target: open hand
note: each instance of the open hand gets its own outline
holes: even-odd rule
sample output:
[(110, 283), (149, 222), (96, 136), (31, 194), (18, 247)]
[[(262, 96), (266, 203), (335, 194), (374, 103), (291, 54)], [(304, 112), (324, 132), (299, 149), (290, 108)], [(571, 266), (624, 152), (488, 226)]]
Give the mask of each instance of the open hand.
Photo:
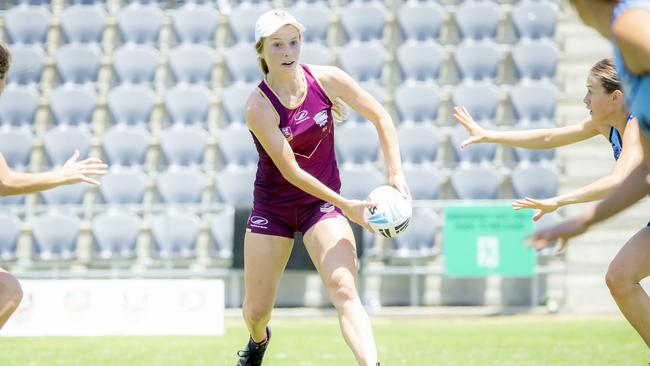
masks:
[(101, 183), (90, 176), (99, 176), (107, 174), (107, 165), (102, 160), (95, 158), (89, 158), (84, 160), (78, 161), (79, 155), (79, 151), (76, 149), (71, 158), (67, 160), (59, 172), (63, 178), (64, 184), (73, 184), (83, 182), (97, 186)]

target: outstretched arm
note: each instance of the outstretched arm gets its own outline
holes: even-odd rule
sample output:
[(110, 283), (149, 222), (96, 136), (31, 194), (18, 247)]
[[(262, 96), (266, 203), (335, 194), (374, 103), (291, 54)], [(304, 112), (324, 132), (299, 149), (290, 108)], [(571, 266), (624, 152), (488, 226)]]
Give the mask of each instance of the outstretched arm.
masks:
[(639, 141), (640, 137), (639, 125), (637, 119), (633, 119), (628, 122), (623, 135), (623, 148), (620, 156), (614, 167), (613, 171), (608, 175), (599, 179), (592, 183), (571, 192), (547, 199), (539, 200), (527, 197), (513, 202), (513, 209), (518, 210), (528, 208), (538, 209), (532, 220), (538, 221), (545, 214), (553, 211), (562, 206), (578, 203), (594, 201), (604, 198), (610, 190), (622, 182), (630, 173), (634, 168), (642, 162), (643, 158), (643, 152)]
[(3, 156), (0, 153), (0, 196), (16, 195), (33, 193), (53, 188), (62, 185), (84, 182), (94, 185), (101, 184), (90, 176), (98, 176), (106, 174), (106, 165), (100, 159), (90, 158), (78, 162), (79, 152), (75, 151), (73, 155), (64, 165), (61, 169), (42, 173), (25, 173), (12, 171), (8, 166)]
[[(563, 252), (566, 248), (568, 240), (584, 232), (591, 226), (607, 219), (613, 216), (634, 204), (647, 195), (650, 191), (650, 181), (648, 181), (648, 174), (650, 171), (644, 163), (639, 163), (624, 179), (619, 185), (615, 186), (603, 200), (580, 216), (566, 221), (547, 229), (536, 232), (532, 239), (533, 246), (538, 249), (550, 245), (557, 240), (559, 240), (556, 252)], [(644, 134), (639, 134), (639, 137), (644, 156), (650, 156), (650, 143)]]
[(454, 109), (454, 118), (468, 131), (470, 137), (461, 144), (461, 148), (476, 143), (495, 143), (512, 147), (520, 147), (530, 149), (549, 149), (567, 145), (590, 138), (599, 134), (590, 117), (579, 124), (562, 127), (546, 129), (536, 129), (513, 131), (514, 130), (506, 131), (486, 130), (473, 120), (472, 116), (464, 107), (456, 106)]
[(373, 124), (377, 131), (388, 174), (389, 184), (393, 186), (401, 192), (404, 197), (411, 199), (410, 192), (403, 173), (400, 154), (399, 143), (395, 127), (391, 117), (381, 104), (376, 100), (367, 92), (360, 87), (353, 78), (339, 68), (327, 66), (320, 66), (318, 69), (328, 93), (332, 98), (339, 98)]

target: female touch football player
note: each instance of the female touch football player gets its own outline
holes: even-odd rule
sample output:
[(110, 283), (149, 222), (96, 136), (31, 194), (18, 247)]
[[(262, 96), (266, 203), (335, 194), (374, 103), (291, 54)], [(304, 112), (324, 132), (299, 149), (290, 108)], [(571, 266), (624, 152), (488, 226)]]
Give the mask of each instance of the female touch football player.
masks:
[[(650, 192), (650, 181), (647, 176), (650, 171), (650, 101), (650, 0), (624, 0), (620, 1), (602, 0), (571, 0), (583, 22), (614, 43), (615, 63), (629, 110), (638, 121), (642, 132), (639, 137), (644, 163), (638, 164), (624, 180), (608, 194), (604, 200), (581, 216), (561, 223), (553, 227), (537, 232), (533, 238), (533, 245), (538, 248), (550, 245), (558, 239), (562, 247), (566, 246), (567, 240), (584, 232), (592, 225), (608, 218), (635, 203)], [(609, 266), (606, 280), (612, 294), (620, 310), (650, 348), (650, 298), (638, 282), (650, 275), (650, 250), (648, 229), (644, 228), (621, 249)]]
[(251, 335), (245, 350), (240, 351), (238, 365), (260, 365), (271, 335), (267, 326), (275, 300), (276, 290), (291, 251), (294, 233), (302, 231), (306, 248), (338, 313), (341, 330), (359, 365), (374, 366), (379, 364), (373, 335), (369, 318), (360, 300), (355, 283), (357, 273), (356, 246), (350, 226), (344, 216), (368, 229), (364, 211), (375, 203), (343, 198), (339, 195), (340, 181), (335, 157), (333, 136), (334, 120), (340, 111), (342, 100), (374, 124), (377, 130), (387, 166), (389, 184), (395, 187), (406, 197), (410, 196), (402, 170), (398, 142), (392, 120), (388, 113), (346, 73), (334, 67), (299, 64), (303, 27), (294, 17), (284, 11), (273, 10), (261, 15), (255, 26), (257, 54), (265, 78), (253, 92), (245, 106), (245, 117), (259, 154), (259, 163), (254, 188), (254, 204), (247, 226), (244, 247), (245, 300), (243, 306), (243, 315)]

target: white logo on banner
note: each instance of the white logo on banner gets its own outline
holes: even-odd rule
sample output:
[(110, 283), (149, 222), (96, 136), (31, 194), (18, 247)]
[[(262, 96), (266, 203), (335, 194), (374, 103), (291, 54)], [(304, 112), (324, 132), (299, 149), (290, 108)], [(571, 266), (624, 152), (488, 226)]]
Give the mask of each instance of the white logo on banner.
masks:
[(491, 236), (482, 236), (477, 238), (477, 249), (476, 253), (477, 257), (477, 263), (479, 267), (484, 268), (491, 269), (499, 267), (499, 242), (497, 237)]

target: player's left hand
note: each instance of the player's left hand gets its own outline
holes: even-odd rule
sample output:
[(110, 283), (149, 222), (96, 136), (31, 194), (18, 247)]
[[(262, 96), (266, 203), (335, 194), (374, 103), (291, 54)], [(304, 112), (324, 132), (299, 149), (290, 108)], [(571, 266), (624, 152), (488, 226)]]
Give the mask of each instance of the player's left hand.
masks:
[(548, 228), (536, 231), (531, 238), (531, 246), (538, 250), (546, 247), (555, 245), (554, 254), (558, 255), (563, 253), (568, 249), (568, 240), (585, 232), (587, 228), (580, 219), (570, 219)]
[(537, 209), (537, 211), (533, 217), (533, 221), (537, 221), (544, 215), (552, 212), (556, 210), (559, 206), (556, 200), (552, 199), (545, 199), (541, 200), (525, 197), (524, 199), (520, 199), (513, 202), (512, 206), (514, 210), (519, 210), (528, 208)]
[(393, 174), (389, 175), (388, 179), (388, 183), (399, 191), (404, 197), (410, 201), (412, 201), (411, 194), (407, 184), (406, 179), (403, 173)]

